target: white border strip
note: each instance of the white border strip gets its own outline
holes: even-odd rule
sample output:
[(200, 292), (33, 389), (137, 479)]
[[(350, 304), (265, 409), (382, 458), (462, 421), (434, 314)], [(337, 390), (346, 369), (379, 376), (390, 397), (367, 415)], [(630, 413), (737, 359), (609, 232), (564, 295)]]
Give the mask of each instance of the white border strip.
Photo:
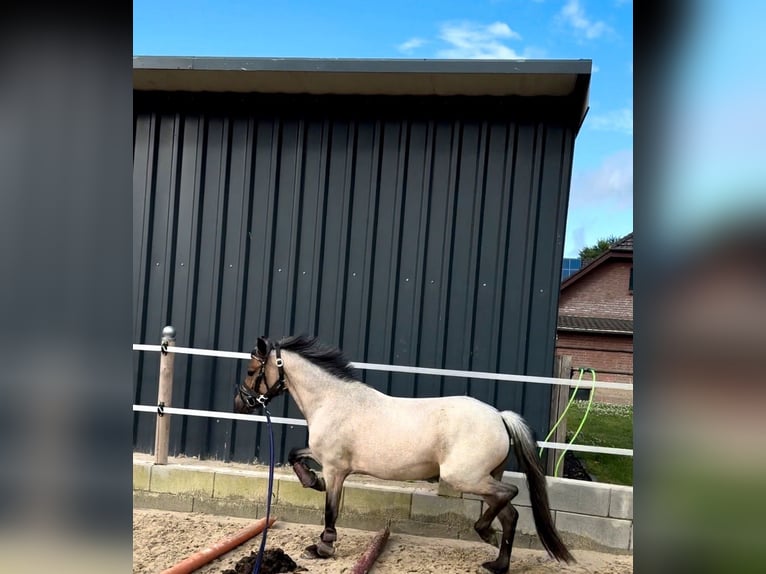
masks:
[(391, 365), (364, 363), (350, 363), (355, 367), (366, 370), (386, 371), (416, 374), (439, 375), (501, 381), (537, 383), (567, 386), (578, 386), (583, 389), (596, 388), (605, 388), (621, 390), (633, 390), (633, 385), (628, 383), (596, 382), (584, 380), (580, 381), (545, 377), (503, 374), (486, 372), (429, 368)]
[(586, 452), (602, 454), (609, 454), (633, 457), (633, 450), (613, 447), (599, 447), (588, 445), (584, 445), (563, 443), (542, 441), (538, 441), (537, 444), (540, 447), (561, 450)]
[[(255, 422), (266, 422), (266, 416), (203, 410), (188, 409), (171, 407), (164, 407), (163, 412), (167, 414), (173, 414), (235, 420), (241, 420)], [(609, 447), (598, 447), (594, 446), (541, 441), (537, 441), (538, 447), (555, 449), (627, 456), (633, 456), (633, 450)], [(273, 423), (297, 426), (307, 426), (306, 420), (302, 419), (278, 417), (270, 417)], [(157, 406), (133, 405), (133, 411), (157, 414)]]
[[(178, 354), (197, 355), (202, 356), (215, 357), (251, 360), (251, 354), (249, 353), (222, 351), (204, 349), (181, 347), (173, 346), (169, 346), (166, 351)], [(133, 350), (142, 351), (161, 351), (161, 345), (137, 344), (133, 344)]]
[[(633, 385), (628, 383), (605, 382), (554, 378), (546, 377), (502, 374), (486, 372), (443, 369), (367, 363), (350, 362), (351, 366), (364, 370), (380, 371), (458, 377), (499, 381), (520, 382), (559, 385), (573, 387), (578, 387), (582, 389), (602, 388), (633, 391)], [(169, 346), (167, 350), (173, 353), (249, 360), (252, 356), (248, 353)], [(133, 344), (133, 351), (161, 351), (161, 345)]]
[[(221, 419), (240, 420), (255, 422), (267, 422), (266, 416), (204, 410), (188, 409), (172, 407), (163, 407), (164, 414), (173, 414)], [(300, 426), (307, 426), (307, 421), (303, 419), (298, 419), (279, 417), (270, 417), (273, 423)], [(133, 405), (133, 411), (158, 414), (158, 406)]]

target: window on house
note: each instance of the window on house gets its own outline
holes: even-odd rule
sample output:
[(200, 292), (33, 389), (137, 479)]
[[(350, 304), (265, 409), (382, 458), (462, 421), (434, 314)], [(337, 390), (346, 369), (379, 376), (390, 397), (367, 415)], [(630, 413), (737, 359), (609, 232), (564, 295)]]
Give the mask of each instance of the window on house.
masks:
[(633, 267), (630, 268), (629, 281), (629, 293), (631, 293), (632, 294), (634, 289), (633, 284)]

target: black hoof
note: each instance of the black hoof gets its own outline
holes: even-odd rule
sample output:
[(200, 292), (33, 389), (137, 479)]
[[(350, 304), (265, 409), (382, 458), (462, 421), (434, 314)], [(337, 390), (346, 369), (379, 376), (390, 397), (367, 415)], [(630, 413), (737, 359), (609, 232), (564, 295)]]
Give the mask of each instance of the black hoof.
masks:
[(304, 551), (302, 557), (309, 559), (326, 559), (332, 557), (335, 552), (334, 548), (320, 541), (319, 543), (308, 546)]
[(477, 532), (483, 541), (495, 547), (499, 547), (499, 539), (498, 532), (490, 527), (482, 530), (477, 530)]
[(509, 564), (502, 564), (497, 560), (489, 562), (483, 562), (482, 566), (494, 574), (506, 574), (509, 569)]
[(293, 465), (293, 469), (296, 475), (297, 475), (302, 486), (308, 488), (313, 488), (317, 485), (318, 478), (315, 472), (309, 468), (306, 464), (301, 461), (296, 461)]

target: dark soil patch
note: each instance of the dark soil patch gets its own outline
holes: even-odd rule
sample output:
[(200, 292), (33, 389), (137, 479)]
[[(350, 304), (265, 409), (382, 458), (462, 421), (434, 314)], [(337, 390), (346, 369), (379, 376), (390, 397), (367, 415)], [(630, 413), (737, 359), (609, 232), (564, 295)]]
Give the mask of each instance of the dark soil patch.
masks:
[[(261, 565), (260, 574), (274, 574), (301, 571), (305, 571), (305, 568), (298, 568), (297, 564), (280, 548), (265, 550)], [(223, 570), (221, 574), (252, 574), (258, 555), (258, 551), (251, 551), (249, 555), (243, 556), (235, 565), (234, 569)]]
[(583, 464), (571, 451), (566, 451), (564, 459), (564, 466), (563, 477), (579, 480), (588, 481), (592, 481), (592, 477), (587, 472)]

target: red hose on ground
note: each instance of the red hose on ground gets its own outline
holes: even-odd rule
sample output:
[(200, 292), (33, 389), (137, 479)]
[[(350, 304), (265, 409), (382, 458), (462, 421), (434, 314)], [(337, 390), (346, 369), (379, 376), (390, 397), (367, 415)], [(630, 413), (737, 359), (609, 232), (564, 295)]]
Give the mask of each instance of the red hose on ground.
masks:
[(391, 531), (387, 527), (375, 535), (364, 554), (361, 556), (352, 569), (351, 574), (365, 574), (369, 573), (378, 557), (381, 553), (387, 542)]
[[(242, 529), (233, 535), (195, 553), (170, 568), (163, 571), (162, 574), (188, 574), (192, 572), (216, 558), (262, 532), (265, 528), (266, 522), (266, 518), (262, 518), (255, 523)], [(269, 528), (277, 520), (272, 516), (269, 521)]]

